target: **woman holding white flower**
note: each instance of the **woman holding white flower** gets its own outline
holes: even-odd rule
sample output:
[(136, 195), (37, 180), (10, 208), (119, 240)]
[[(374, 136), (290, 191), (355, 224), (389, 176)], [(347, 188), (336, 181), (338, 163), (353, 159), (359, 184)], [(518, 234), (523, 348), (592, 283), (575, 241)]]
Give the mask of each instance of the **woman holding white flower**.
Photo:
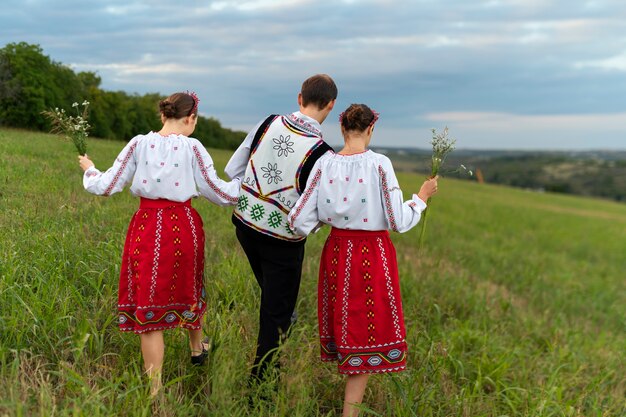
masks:
[(121, 268), (118, 306), (120, 330), (132, 331), (140, 335), (145, 368), (152, 382), (152, 394), (156, 394), (161, 386), (161, 371), (164, 354), (163, 329), (184, 328), (189, 330), (192, 364), (203, 364), (208, 354), (202, 342), (201, 322), (207, 305), (203, 283), (204, 265), (204, 235), (202, 218), (191, 206), (191, 198), (201, 195), (221, 206), (237, 204), (240, 184), (238, 177), (228, 183), (217, 177), (210, 155), (198, 140), (190, 137), (196, 126), (199, 100), (194, 93), (176, 93), (159, 103), (163, 126), (160, 131), (134, 137), (121, 152), (110, 169), (105, 172), (98, 171), (88, 156), (79, 156), (80, 166), (85, 171), (83, 181), (86, 190), (94, 194), (107, 196), (120, 191), (129, 183), (131, 192), (141, 198), (140, 207), (131, 220), (126, 238)]
[(323, 223), (331, 225), (332, 229), (321, 255), (318, 288), (318, 312), (321, 354), (322, 361), (338, 361), (338, 371), (347, 376), (343, 416), (356, 416), (370, 374), (405, 370), (407, 350), (395, 250), (387, 230), (406, 232), (418, 223), (422, 212), (426, 207), (425, 201), (437, 191), (437, 177), (425, 181), (417, 194), (407, 201), (403, 201), (403, 196), (390, 161), (387, 157), (367, 149), (379, 114), (363, 104), (352, 104), (340, 117), (341, 130), (344, 137), (344, 148), (337, 154), (327, 154), (318, 160), (311, 172), (304, 192), (289, 215), (290, 226), (296, 233), (306, 236)]

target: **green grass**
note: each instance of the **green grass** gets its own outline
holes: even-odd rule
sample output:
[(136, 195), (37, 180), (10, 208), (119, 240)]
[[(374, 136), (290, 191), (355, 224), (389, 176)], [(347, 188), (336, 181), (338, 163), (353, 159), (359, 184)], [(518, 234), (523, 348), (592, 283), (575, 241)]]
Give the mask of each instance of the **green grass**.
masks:
[[(319, 362), (316, 319), (316, 284), (319, 253), (328, 230), (309, 238), (298, 307), (299, 320), (283, 349), (281, 382), (274, 399), (249, 410), (245, 381), (253, 355), (257, 329), (258, 289), (234, 235), (229, 211), (202, 200), (193, 201), (206, 223), (206, 282), (209, 304), (204, 326), (214, 345), (208, 368), (191, 369), (186, 335), (181, 331), (167, 332), (164, 380), (168, 386), (158, 403), (151, 403), (142, 373), (138, 336), (118, 332), (116, 322), (116, 296), (120, 258), (126, 227), (139, 202), (126, 191), (105, 199), (84, 192), (73, 146), (48, 135), (7, 129), (0, 131), (0, 416), (208, 416), (336, 416), (341, 410), (343, 383), (334, 366)], [(626, 280), (626, 206), (605, 201), (527, 192), (509, 188), (443, 179), (431, 207), (425, 249), (417, 248), (418, 228), (393, 238), (397, 248), (410, 353), (407, 373), (372, 377), (366, 393), (364, 416), (626, 416)], [(90, 140), (89, 152), (99, 168), (108, 168), (123, 145), (119, 142)], [(418, 189), (422, 179), (412, 174), (399, 174), (406, 195)], [(230, 151), (210, 150), (220, 173)]]

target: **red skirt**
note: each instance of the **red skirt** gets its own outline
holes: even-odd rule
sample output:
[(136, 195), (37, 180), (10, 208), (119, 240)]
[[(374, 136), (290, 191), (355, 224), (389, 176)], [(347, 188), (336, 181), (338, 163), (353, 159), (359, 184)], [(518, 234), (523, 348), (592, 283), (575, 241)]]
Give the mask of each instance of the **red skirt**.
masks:
[(166, 200), (152, 200), (142, 198), (139, 209), (131, 220), (126, 238), (120, 275), (118, 308), (119, 312), (119, 326), (122, 331), (131, 331), (138, 333), (181, 327), (191, 329), (200, 329), (202, 317), (206, 308), (206, 297), (203, 283), (204, 269), (204, 238), (203, 223), (199, 214), (192, 208), (189, 200), (183, 203)]
[(333, 228), (325, 244), (321, 258), (318, 287), (318, 315), (321, 350), (321, 360), (326, 361), (338, 361), (339, 373), (348, 374), (391, 372), (405, 370), (407, 351), (395, 249), (387, 231), (342, 230)]

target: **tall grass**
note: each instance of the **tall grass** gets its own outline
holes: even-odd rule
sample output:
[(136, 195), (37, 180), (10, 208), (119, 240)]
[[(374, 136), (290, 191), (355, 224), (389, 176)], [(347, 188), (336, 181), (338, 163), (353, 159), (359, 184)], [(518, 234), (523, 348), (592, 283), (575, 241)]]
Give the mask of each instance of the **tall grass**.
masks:
[[(179, 330), (166, 333), (165, 396), (151, 403), (142, 371), (138, 337), (116, 330), (116, 294), (121, 250), (128, 222), (139, 202), (126, 192), (107, 198), (91, 196), (82, 189), (81, 175), (72, 146), (49, 135), (0, 129), (0, 415), (15, 416), (201, 416), (336, 416), (341, 409), (343, 381), (332, 365), (319, 363), (316, 318), (316, 283), (318, 259), (327, 229), (309, 238), (298, 307), (299, 319), (282, 350), (281, 380), (271, 401), (250, 401), (245, 381), (252, 361), (257, 329), (258, 289), (234, 235), (229, 211), (199, 200), (193, 202), (206, 223), (206, 284), (210, 303), (203, 328), (213, 344), (208, 367), (191, 368), (186, 334)], [(626, 206), (609, 202), (545, 194), (443, 179), (431, 218), (424, 249), (418, 254), (417, 230), (393, 237), (397, 247), (409, 346), (408, 371), (397, 375), (375, 376), (367, 389), (364, 416), (626, 416), (626, 280)], [(118, 142), (90, 140), (90, 153), (99, 168), (108, 168), (122, 145)], [(417, 175), (398, 175), (406, 194), (422, 184)], [(230, 153), (210, 150), (220, 172)]]

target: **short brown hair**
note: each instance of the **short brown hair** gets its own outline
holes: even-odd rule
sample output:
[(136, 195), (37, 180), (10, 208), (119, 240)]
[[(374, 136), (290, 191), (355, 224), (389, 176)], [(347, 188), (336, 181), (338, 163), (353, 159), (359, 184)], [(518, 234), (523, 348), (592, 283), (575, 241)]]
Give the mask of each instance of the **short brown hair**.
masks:
[(326, 107), (329, 103), (337, 98), (338, 90), (332, 78), (326, 74), (318, 74), (308, 78), (308, 79), (303, 82), (301, 90), (302, 100), (302, 106), (306, 107), (313, 103), (320, 110)]
[(196, 95), (194, 94), (180, 92), (173, 94), (167, 98), (159, 102), (159, 111), (167, 118), (173, 118), (178, 119), (189, 116), (193, 114), (197, 115), (198, 109), (198, 100)]

